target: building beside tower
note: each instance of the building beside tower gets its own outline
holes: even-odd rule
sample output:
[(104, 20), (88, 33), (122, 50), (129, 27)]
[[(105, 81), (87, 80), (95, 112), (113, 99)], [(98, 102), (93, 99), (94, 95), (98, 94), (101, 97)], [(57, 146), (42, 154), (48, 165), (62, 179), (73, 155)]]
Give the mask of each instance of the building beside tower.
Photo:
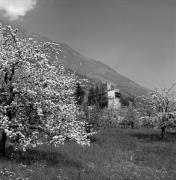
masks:
[(113, 88), (110, 82), (107, 82), (106, 85), (107, 89), (108, 105), (108, 109), (119, 110), (121, 108), (120, 97), (120, 93), (119, 89)]

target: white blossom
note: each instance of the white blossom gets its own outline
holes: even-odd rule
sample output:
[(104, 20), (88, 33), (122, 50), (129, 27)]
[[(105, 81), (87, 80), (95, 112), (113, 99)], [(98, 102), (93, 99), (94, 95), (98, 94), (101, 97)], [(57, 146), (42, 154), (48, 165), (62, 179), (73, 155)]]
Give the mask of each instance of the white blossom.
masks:
[[(39, 144), (46, 142), (58, 145), (64, 142), (66, 138), (74, 139), (78, 143), (82, 145), (90, 144), (85, 131), (85, 123), (76, 120), (77, 109), (73, 94), (75, 89), (76, 79), (75, 74), (67, 74), (63, 66), (57, 67), (50, 64), (47, 58), (52, 51), (56, 49), (56, 45), (49, 42), (45, 43), (37, 43), (30, 38), (26, 38), (22, 39), (18, 37), (16, 29), (15, 31), (10, 27), (6, 26), (4, 27), (0, 26), (0, 34), (1, 38), (0, 47), (0, 88), (1, 92), (0, 97), (0, 128), (5, 130), (6, 133), (12, 138), (19, 138), (17, 148), (21, 148), (25, 149), (28, 147), (34, 147)], [(44, 142), (41, 141), (43, 135)]]

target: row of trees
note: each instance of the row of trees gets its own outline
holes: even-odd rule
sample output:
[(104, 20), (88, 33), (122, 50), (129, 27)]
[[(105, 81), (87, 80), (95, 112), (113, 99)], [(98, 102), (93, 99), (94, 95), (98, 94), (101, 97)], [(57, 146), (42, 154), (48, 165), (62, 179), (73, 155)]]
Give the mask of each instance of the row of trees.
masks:
[[(131, 128), (138, 127), (145, 127), (156, 128), (161, 130), (161, 138), (164, 138), (165, 133), (166, 129), (170, 129), (175, 130), (176, 128), (176, 93), (174, 89), (176, 85), (175, 83), (173, 86), (167, 89), (160, 90), (155, 90), (146, 95), (136, 97), (136, 98), (132, 99), (131, 103), (129, 104), (128, 105), (127, 111), (125, 117), (120, 117), (117, 112), (113, 112), (113, 113), (108, 110), (106, 110), (106, 112), (96, 108), (91, 111), (91, 116), (90, 120), (93, 121), (92, 124), (94, 123), (102, 124), (102, 122), (106, 121), (106, 125), (107, 127), (107, 123), (114, 126), (125, 125), (131, 126)], [(114, 116), (115, 118), (112, 117)]]
[(175, 84), (173, 86), (168, 89), (164, 89), (160, 91), (158, 90), (153, 91), (153, 92), (146, 96), (143, 96), (136, 98), (135, 102), (135, 106), (138, 113), (142, 121), (143, 118), (148, 119), (148, 120), (153, 126), (161, 129), (161, 138), (163, 138), (165, 133), (166, 128), (170, 128), (172, 129), (176, 128), (176, 98), (174, 90)]
[(89, 89), (88, 93), (86, 93), (86, 89), (85, 91), (82, 87), (78, 82), (76, 86), (75, 97), (76, 101), (78, 105), (82, 105), (84, 101), (85, 102), (86, 102), (88, 106), (90, 106), (94, 105), (98, 106), (102, 109), (108, 105), (108, 100), (106, 91), (103, 85), (102, 84), (98, 86), (99, 85), (93, 86)]
[[(0, 129), (1, 133), (0, 152), (5, 156), (5, 145), (7, 136), (15, 142), (15, 148), (18, 149), (22, 148), (24, 150), (29, 147), (34, 147), (43, 143), (50, 143), (57, 146), (69, 138), (74, 140), (81, 145), (89, 145), (88, 133), (85, 130), (86, 122), (77, 119), (78, 109), (79, 111), (78, 105), (80, 105), (84, 102), (86, 94), (80, 83), (78, 83), (74, 74), (67, 73), (62, 65), (56, 68), (49, 60), (51, 53), (55, 55), (59, 52), (54, 48), (58, 45), (50, 42), (42, 43), (38, 43), (31, 38), (20, 38), (17, 33), (17, 30), (12, 29), (10, 26), (0, 26)], [(135, 98), (133, 105), (130, 110), (130, 118), (133, 114), (140, 122), (145, 118), (154, 126), (161, 129), (161, 137), (164, 137), (164, 134), (167, 127), (172, 128), (176, 127), (176, 117), (175, 112), (176, 108), (175, 97), (173, 91), (174, 86), (171, 87), (160, 92), (157, 90), (148, 95)], [(87, 97), (87, 105), (95, 105), (101, 109), (107, 106), (108, 101), (105, 87), (99, 85), (90, 88)]]
[[(121, 95), (121, 104), (123, 101), (123, 105), (127, 106), (128, 110), (125, 118), (120, 118), (116, 117), (116, 124), (120, 124), (119, 125), (124, 123), (130, 125), (132, 129), (136, 126), (144, 126), (157, 128), (161, 129), (161, 138), (163, 138), (165, 133), (166, 129), (169, 128), (173, 129), (176, 128), (176, 96), (174, 90), (174, 88), (176, 84), (173, 85), (173, 86), (168, 89), (164, 89), (160, 91), (159, 90), (155, 90), (151, 92), (147, 95), (140, 96), (132, 98), (125, 98)], [(102, 114), (101, 109), (108, 106), (107, 105), (108, 101), (106, 92), (103, 86), (99, 86), (97, 85), (94, 87), (90, 88), (87, 96), (87, 100), (88, 104), (86, 105), (96, 105), (95, 109), (92, 110), (89, 114), (91, 115), (91, 124), (92, 124), (96, 123), (92, 121), (96, 121), (97, 122), (98, 119), (101, 119), (98, 114)], [(85, 92), (79, 84), (77, 86), (76, 96), (77, 102), (80, 106), (83, 102), (85, 97)], [(111, 119), (113, 118), (109, 118), (109, 120)], [(115, 122), (113, 119), (113, 123)], [(108, 119), (105, 120), (108, 121)], [(83, 108), (86, 109), (88, 108)]]
[[(104, 84), (96, 84), (96, 85), (91, 87), (88, 91), (88, 93), (87, 94), (87, 90), (83, 88), (80, 84), (81, 83), (77, 83), (76, 88), (75, 95), (76, 101), (78, 105), (82, 105), (84, 103), (82, 102), (87, 102), (88, 105), (97, 105), (101, 108), (103, 109), (103, 108), (108, 106), (108, 101), (106, 89)], [(130, 105), (130, 101), (132, 103), (134, 103), (135, 97), (129, 96), (127, 96), (127, 97), (122, 94), (120, 94), (120, 102), (123, 106), (127, 107)]]
[(91, 87), (88, 94), (88, 105), (96, 105), (103, 109), (105, 107), (107, 107), (108, 103), (107, 93), (105, 87), (102, 85), (98, 86), (97, 84), (95, 87)]
[(31, 38), (20, 38), (17, 33), (18, 31), (13, 29), (9, 26), (0, 26), (0, 128), (1, 132), (0, 151), (5, 156), (5, 145), (7, 136), (15, 142), (15, 148), (19, 149), (20, 148), (24, 150), (29, 147), (34, 147), (43, 143), (51, 143), (57, 146), (62, 143), (68, 138), (73, 139), (78, 143), (82, 145), (90, 144), (85, 131), (85, 122), (81, 121), (77, 121), (76, 115), (78, 110), (76, 104), (74, 96), (76, 80), (75, 75), (66, 73), (64, 67), (61, 65), (57, 68), (50, 63), (49, 58), (51, 54), (58, 53), (59, 52), (54, 50), (57, 44), (48, 42), (44, 43), (38, 43)]
[(128, 109), (127, 116), (129, 122), (130, 120), (133, 124), (138, 124), (138, 126), (145, 126), (162, 129), (161, 130), (161, 138), (163, 138), (165, 134), (165, 132), (167, 128), (174, 129), (176, 128), (176, 96), (174, 91), (175, 83), (171, 88), (167, 89), (164, 89), (160, 91), (159, 90), (155, 90), (150, 93), (147, 95), (140, 96), (135, 98), (133, 103), (132, 104)]

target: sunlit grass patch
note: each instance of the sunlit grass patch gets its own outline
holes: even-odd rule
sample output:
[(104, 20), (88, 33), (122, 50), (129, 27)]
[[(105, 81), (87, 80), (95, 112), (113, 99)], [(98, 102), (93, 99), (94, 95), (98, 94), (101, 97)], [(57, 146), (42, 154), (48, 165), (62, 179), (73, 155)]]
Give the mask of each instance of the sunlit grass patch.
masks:
[[(60, 180), (64, 179), (73, 180), (121, 180), (125, 179), (140, 180), (176, 180), (176, 142), (173, 135), (167, 133), (166, 139), (162, 140), (158, 138), (159, 132), (155, 130), (145, 129), (136, 129), (132, 130), (128, 129), (108, 129), (97, 133), (99, 134), (94, 135), (94, 142), (88, 147), (82, 147), (73, 142), (68, 142), (58, 148), (51, 146), (43, 145), (34, 149), (27, 151), (23, 153), (19, 151), (14, 153), (12, 157), (10, 155), (6, 158), (0, 160), (0, 170), (4, 171), (6, 169), (10, 172), (14, 173), (14, 178), (18, 177), (27, 180), (24, 178), (29, 178), (29, 180)], [(0, 179), (6, 179), (10, 174), (6, 173), (3, 178), (2, 174)]]

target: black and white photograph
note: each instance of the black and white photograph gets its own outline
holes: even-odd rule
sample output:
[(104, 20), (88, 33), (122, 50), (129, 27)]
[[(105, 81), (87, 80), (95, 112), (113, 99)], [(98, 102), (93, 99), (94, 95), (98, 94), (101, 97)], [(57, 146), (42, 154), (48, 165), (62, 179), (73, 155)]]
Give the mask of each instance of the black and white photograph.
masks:
[(176, 0), (0, 0), (0, 180), (176, 180)]

